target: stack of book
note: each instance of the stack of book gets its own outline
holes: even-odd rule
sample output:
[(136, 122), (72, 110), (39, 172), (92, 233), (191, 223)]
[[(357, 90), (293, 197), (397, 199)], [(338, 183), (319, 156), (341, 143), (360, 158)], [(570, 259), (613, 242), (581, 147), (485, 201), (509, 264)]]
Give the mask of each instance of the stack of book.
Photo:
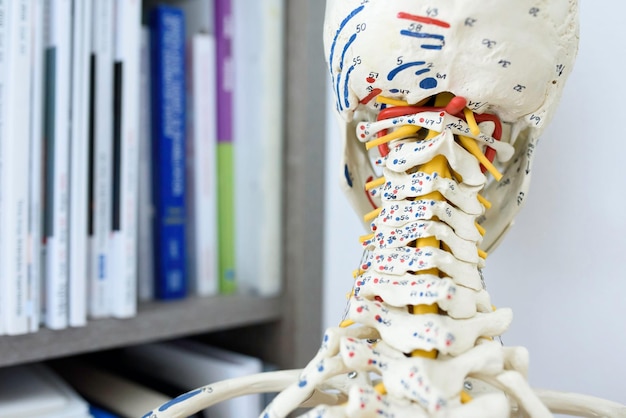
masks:
[(165, 3), (135, 0), (0, 0), (0, 334), (16, 335), (36, 331), (42, 326), (52, 329), (85, 326), (88, 320), (108, 317), (127, 318), (136, 315), (138, 301), (175, 299), (242, 292), (264, 296), (278, 294), (281, 283), (281, 182), (283, 75), (282, 0), (249, 3), (244, 0), (173, 0)]
[[(160, 343), (152, 343), (68, 359), (50, 361), (47, 365), (82, 398), (87, 402), (94, 417), (108, 417), (133, 418), (149, 416), (148, 412), (159, 407), (184, 394), (204, 386), (230, 379), (258, 374), (264, 370), (264, 363), (257, 358), (237, 353), (189, 339), (183, 339)], [(192, 418), (213, 417), (251, 417), (260, 415), (263, 407), (264, 395), (257, 393), (226, 400), (196, 413)], [(0, 411), (2, 411), (3, 390), (0, 386)]]
[[(215, 347), (191, 340), (176, 340), (164, 343), (153, 343), (107, 352), (100, 355), (61, 359), (42, 364), (32, 364), (0, 368), (0, 418), (134, 418), (146, 416), (148, 412), (165, 404), (182, 394), (200, 387), (233, 378), (248, 376), (262, 372), (264, 368), (262, 361), (256, 358)], [(250, 394), (225, 401), (190, 416), (194, 418), (215, 417), (249, 417), (261, 415), (263, 394)]]
[(0, 416), (4, 418), (92, 418), (88, 403), (65, 381), (58, 376), (53, 370), (46, 366), (37, 364), (38, 365), (23, 365), (0, 369)]

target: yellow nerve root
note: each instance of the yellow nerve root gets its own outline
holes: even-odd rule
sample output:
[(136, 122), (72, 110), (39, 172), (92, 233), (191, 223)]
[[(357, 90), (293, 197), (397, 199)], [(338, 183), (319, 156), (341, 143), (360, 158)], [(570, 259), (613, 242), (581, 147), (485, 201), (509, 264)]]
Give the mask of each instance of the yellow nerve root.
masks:
[(481, 135), (480, 134), (480, 129), (475, 119), (473, 111), (466, 107), (463, 111), (471, 133), (475, 136)]
[(347, 319), (343, 321), (339, 324), (340, 329), (341, 328), (345, 328), (350, 327), (350, 326), (355, 324), (355, 322), (353, 320)]
[(497, 169), (482, 152), (479, 148), (477, 144), (475, 139), (460, 135), (458, 138), (462, 146), (479, 160), (482, 165), (487, 169), (494, 178), (499, 182), (502, 177), (502, 175)]
[(468, 392), (462, 391), (460, 395), (462, 405), (468, 403), (472, 401), (472, 397), (467, 393)]
[(490, 209), (492, 205), (490, 201), (489, 201), (481, 195), (479, 193), (477, 196), (478, 201), (487, 209)]
[(382, 96), (378, 96), (376, 99), (377, 102), (384, 104), (395, 106), (407, 106), (409, 105), (406, 101), (395, 99), (390, 98)]
[(405, 125), (388, 134), (376, 139), (366, 142), (366, 149), (369, 150), (375, 147), (389, 142), (396, 139), (405, 138), (413, 135), (418, 132), (422, 128), (419, 126), (409, 125)]
[(385, 387), (383, 383), (378, 383), (374, 388), (375, 391), (381, 395), (383, 395), (387, 394), (386, 388)]
[(386, 181), (385, 177), (381, 177), (379, 178), (366, 183), (365, 186), (365, 190), (369, 191), (370, 190), (383, 185)]
[(382, 210), (382, 208), (378, 208), (368, 213), (363, 217), (364, 221), (368, 222), (374, 219), (379, 215)]

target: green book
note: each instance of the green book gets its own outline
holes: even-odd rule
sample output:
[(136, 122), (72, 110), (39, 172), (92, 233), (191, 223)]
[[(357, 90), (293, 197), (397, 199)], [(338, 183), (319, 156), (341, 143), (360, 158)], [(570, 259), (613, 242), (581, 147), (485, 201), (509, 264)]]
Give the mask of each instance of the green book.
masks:
[(219, 289), (221, 294), (231, 294), (236, 291), (235, 270), (235, 221), (234, 198), (234, 171), (233, 144), (230, 142), (219, 142), (217, 148), (217, 164), (218, 170), (217, 174), (218, 180), (217, 190), (218, 200), (218, 249), (219, 271)]

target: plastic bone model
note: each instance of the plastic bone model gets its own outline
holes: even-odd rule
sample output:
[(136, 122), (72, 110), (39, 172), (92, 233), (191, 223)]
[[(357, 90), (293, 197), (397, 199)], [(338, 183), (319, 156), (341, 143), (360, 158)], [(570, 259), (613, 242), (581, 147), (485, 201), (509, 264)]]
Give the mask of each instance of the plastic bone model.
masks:
[(147, 415), (157, 417), (184, 416), (231, 396), (264, 391), (281, 391), (263, 413), (264, 418), (285, 417), (301, 406), (313, 406), (304, 417), (549, 417), (553, 412), (593, 417), (626, 417), (626, 407), (589, 396), (532, 390), (526, 379), (528, 352), (522, 347), (505, 347), (493, 338), (505, 332), (513, 318), (510, 309), (492, 307), (481, 273), (488, 251), (494, 248), (513, 220), (526, 195), (536, 141), (554, 111), (576, 54), (578, 34), (576, 0), (437, 0), (328, 0), (324, 42), (337, 109), (344, 122), (345, 189), (358, 214), (362, 215), (371, 233), (361, 238), (365, 251), (351, 294), (345, 319), (339, 327), (327, 330), (317, 356), (302, 370), (253, 376), (239, 381), (222, 382), (193, 391)]

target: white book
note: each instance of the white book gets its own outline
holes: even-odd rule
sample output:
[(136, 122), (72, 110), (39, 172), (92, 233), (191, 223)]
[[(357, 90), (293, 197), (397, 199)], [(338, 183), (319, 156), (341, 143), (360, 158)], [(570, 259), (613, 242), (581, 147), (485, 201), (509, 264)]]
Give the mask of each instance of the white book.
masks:
[(281, 290), (281, 250), (282, 164), (281, 160), (283, 143), (283, 51), (284, 33), (283, 28), (284, 0), (269, 0), (258, 2), (233, 0), (235, 20), (234, 51), (235, 72), (234, 113), (235, 209), (235, 243), (237, 282), (240, 291), (264, 296), (277, 295)]
[(29, 187), (30, 205), (29, 209), (28, 270), (28, 280), (33, 308), (30, 326), (30, 331), (35, 332), (39, 329), (42, 318), (41, 292), (46, 288), (43, 284), (42, 253), (42, 196), (43, 184), (42, 180), (43, 170), (43, 118), (44, 100), (43, 96), (44, 82), (44, 32), (43, 28), (44, 22), (44, 0), (33, 0), (31, 5), (32, 9), (32, 23), (31, 27), (32, 47), (31, 51), (32, 61), (30, 79), (31, 87), (30, 134)]
[(187, 201), (188, 219), (186, 236), (188, 241), (188, 268), (190, 291), (198, 296), (210, 296), (218, 293), (217, 226), (217, 151), (216, 107), (217, 101), (215, 84), (216, 76), (216, 43), (214, 34), (198, 33), (191, 36), (189, 44), (188, 105), (188, 133), (186, 163), (187, 161)]
[(93, 318), (103, 318), (111, 315), (110, 276), (111, 278), (109, 247), (110, 241), (112, 210), (113, 97), (114, 9), (114, 0), (98, 0), (92, 4), (92, 47), (90, 89), (90, 109), (91, 113), (90, 130), (90, 172), (89, 199), (90, 203), (89, 224), (88, 289), (89, 294), (88, 315)]
[(112, 313), (114, 317), (125, 318), (135, 316), (137, 309), (137, 248), (138, 176), (139, 152), (138, 148), (140, 127), (140, 96), (141, 2), (136, 0), (116, 0), (114, 52), (114, 108), (113, 157), (113, 187), (111, 249), (111, 273)]
[(46, 366), (39, 364), (31, 364), (4, 368), (0, 369), (0, 416), (4, 418), (90, 418), (88, 404), (62, 379)]
[[(123, 348), (119, 360), (131, 370), (135, 370), (147, 376), (182, 388), (183, 392), (216, 382), (238, 377), (247, 376), (262, 372), (262, 362), (256, 358), (210, 346), (189, 340), (181, 340), (162, 343), (155, 343)], [(259, 416), (262, 410), (261, 394), (253, 394), (228, 400), (213, 406), (204, 411), (205, 417), (252, 417)]]
[(75, 327), (84, 326), (87, 322), (87, 214), (88, 190), (89, 134), (89, 78), (91, 43), (91, 0), (72, 0), (72, 11), (71, 106), (70, 172), (69, 241), (69, 325)]
[(69, 162), (70, 69), (71, 35), (71, 0), (46, 0), (46, 55), (45, 64), (46, 68), (45, 111), (45, 171), (44, 216), (45, 254), (45, 275), (46, 295), (45, 308), (46, 314), (45, 323), (48, 328), (55, 329), (67, 328), (68, 322), (68, 220), (69, 186), (68, 182)]
[[(6, 131), (7, 91), (7, 85), (8, 77), (7, 73), (8, 61), (8, 52), (9, 40), (8, 35), (9, 21), (8, 17), (9, 7), (9, 0), (0, 0), (0, 143), (6, 140), (7, 135)], [(5, 322), (8, 293), (4, 292), (4, 279), (0, 276), (0, 335), (5, 334)], [(0, 146), (0, 178), (2, 175), (2, 163), (5, 158)], [(2, 216), (2, 202), (3, 196), (2, 191), (0, 188), (0, 216)], [(2, 244), (3, 238), (0, 233), (0, 245)]]
[(138, 241), (137, 245), (138, 263), (138, 300), (145, 301), (154, 299), (153, 219), (154, 215), (152, 200), (151, 147), (151, 111), (150, 90), (151, 86), (150, 67), (150, 29), (144, 25), (141, 30), (140, 97), (139, 165), (138, 170), (139, 174), (138, 207)]
[(32, 16), (29, 1), (19, 0), (8, 4), (8, 15), (9, 22), (6, 76), (6, 101), (4, 131), (0, 143), (2, 159), (2, 171), (0, 175), (0, 187), (2, 191), (0, 202), (0, 230), (2, 234), (0, 241), (0, 280), (5, 300), (5, 332), (10, 335), (24, 334), (29, 331), (31, 311), (27, 269), (29, 195), (28, 191), (30, 139), (30, 79), (28, 75), (31, 69), (31, 34), (30, 29)]

